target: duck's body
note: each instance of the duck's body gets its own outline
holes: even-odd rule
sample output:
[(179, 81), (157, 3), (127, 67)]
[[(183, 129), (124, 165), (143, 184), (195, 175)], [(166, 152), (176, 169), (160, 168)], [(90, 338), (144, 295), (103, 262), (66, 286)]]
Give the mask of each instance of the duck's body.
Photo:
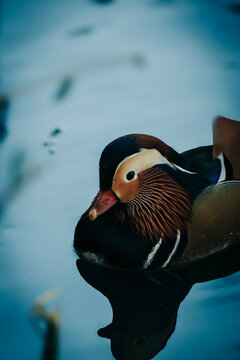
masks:
[(226, 157), (225, 148), (229, 141), (226, 130), (221, 134), (222, 124), (239, 129), (239, 123), (225, 118), (219, 118), (215, 125), (215, 147), (209, 146), (193, 149), (180, 154), (157, 138), (148, 135), (136, 134), (127, 135), (119, 138), (110, 143), (103, 151), (100, 161), (100, 191), (90, 207), (81, 218), (76, 228), (74, 244), (75, 249), (79, 255), (112, 265), (137, 269), (151, 269), (157, 266), (165, 267), (182, 251), (187, 242), (186, 224), (191, 220), (192, 205), (196, 197), (205, 189), (220, 182), (239, 178), (238, 169), (240, 157), (240, 148), (237, 149), (238, 155), (232, 155), (232, 149)]

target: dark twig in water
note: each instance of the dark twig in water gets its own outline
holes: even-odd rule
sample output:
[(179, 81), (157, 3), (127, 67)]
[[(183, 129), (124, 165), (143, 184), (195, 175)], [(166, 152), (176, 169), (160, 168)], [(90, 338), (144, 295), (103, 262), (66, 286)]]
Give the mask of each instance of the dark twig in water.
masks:
[(61, 100), (66, 97), (69, 93), (73, 85), (74, 79), (73, 81), (73, 77), (68, 76), (70, 77), (65, 77), (61, 82), (58, 89), (57, 90), (55, 97), (57, 100)]
[[(44, 339), (44, 343), (42, 355), (41, 360), (56, 360), (57, 358), (58, 345), (59, 331), (61, 316), (61, 312), (59, 309), (50, 311), (46, 309), (46, 305), (51, 301), (55, 299), (58, 295), (58, 290), (53, 290), (49, 292), (42, 295), (36, 300), (35, 304), (32, 309), (32, 313), (37, 317), (32, 318), (32, 323), (35, 329)], [(45, 331), (42, 331), (41, 327), (41, 322), (42, 320), (45, 326)]]
[(93, 29), (90, 25), (85, 25), (83, 26), (79, 26), (79, 27), (74, 29), (69, 32), (69, 36), (75, 38), (75, 37), (84, 36), (89, 34), (92, 33)]
[(58, 127), (59, 128), (55, 128), (55, 129), (51, 131), (50, 136), (54, 137), (58, 135), (62, 132), (62, 129)]
[(39, 78), (38, 80), (30, 82), (26, 84), (21, 84), (17, 87), (12, 89), (7, 89), (6, 92), (10, 100), (23, 95), (48, 85), (54, 82), (63, 81), (68, 78), (74, 79), (74, 80), (80, 77), (82, 78), (96, 73), (127, 64), (133, 65), (134, 66), (142, 64), (145, 62), (145, 58), (142, 54), (136, 53), (132, 53), (118, 56), (105, 60), (94, 63), (78, 66), (70, 70), (66, 69), (54, 74), (54, 73), (44, 78)]
[(9, 173), (10, 179), (8, 187), (0, 194), (0, 219), (3, 212), (15, 196), (19, 193), (23, 186), (24, 186), (38, 176), (40, 172), (40, 167), (36, 167), (29, 169), (25, 169), (25, 154), (23, 151), (19, 151), (14, 154), (10, 160), (9, 169)]

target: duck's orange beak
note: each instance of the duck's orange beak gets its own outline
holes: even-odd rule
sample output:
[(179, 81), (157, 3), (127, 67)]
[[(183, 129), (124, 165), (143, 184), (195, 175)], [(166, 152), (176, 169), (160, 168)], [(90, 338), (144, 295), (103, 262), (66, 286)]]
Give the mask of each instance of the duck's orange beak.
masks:
[(89, 216), (90, 220), (94, 220), (100, 215), (104, 213), (108, 210), (114, 205), (118, 202), (118, 198), (112, 190), (108, 190), (104, 191), (100, 191), (100, 192), (97, 199), (95, 203), (89, 212)]

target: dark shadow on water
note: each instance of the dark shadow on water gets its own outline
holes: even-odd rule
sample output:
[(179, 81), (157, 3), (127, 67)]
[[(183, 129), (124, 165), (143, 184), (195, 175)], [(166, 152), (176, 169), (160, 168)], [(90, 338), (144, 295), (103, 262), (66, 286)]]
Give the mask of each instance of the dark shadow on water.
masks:
[(235, 352), (240, 354), (240, 343), (237, 343), (233, 345), (231, 349), (232, 350)]
[(208, 306), (223, 305), (234, 303), (239, 303), (240, 301), (240, 294), (238, 293), (232, 293), (234, 294), (219, 296), (215, 296), (206, 300), (206, 302)]
[[(240, 244), (236, 242), (233, 246), (189, 263), (150, 272), (138, 271), (129, 271), (111, 268), (107, 266), (100, 265), (84, 260), (77, 260), (77, 266), (81, 275), (88, 283), (107, 297), (112, 307), (113, 315), (112, 323), (98, 331), (99, 336), (110, 339), (112, 353), (117, 360), (144, 360), (151, 359), (164, 348), (168, 340), (174, 331), (177, 319), (178, 308), (195, 283), (208, 281), (232, 274), (240, 269)], [(213, 304), (223, 304), (230, 301), (240, 301), (239, 295), (234, 295), (212, 300)]]
[(232, 12), (238, 15), (240, 15), (240, 3), (238, 2), (229, 2), (227, 5), (228, 9)]
[(93, 2), (104, 5), (106, 5), (110, 3), (114, 2), (114, 0), (93, 0)]
[(104, 267), (82, 260), (78, 260), (77, 265), (80, 273), (87, 282), (106, 296), (111, 304), (113, 312), (113, 319), (111, 324), (103, 328), (98, 331), (99, 336), (110, 339), (112, 353), (116, 359), (150, 359), (158, 353), (165, 346), (168, 339), (174, 331), (176, 322), (178, 307), (189, 291), (191, 287), (191, 283), (184, 283), (173, 276), (164, 272), (157, 278), (146, 273), (125, 271), (116, 269), (114, 270)]
[(3, 96), (0, 96), (0, 142), (1, 142), (6, 138), (7, 134), (7, 127), (6, 122), (7, 124), (7, 119), (10, 103), (9, 99), (5, 96), (1, 95)]
[(56, 100), (60, 101), (62, 100), (69, 95), (70, 90), (71, 91), (74, 81), (74, 79), (70, 76), (66, 77), (60, 82), (60, 83), (55, 95)]
[(68, 33), (69, 37), (73, 38), (77, 38), (83, 36), (91, 34), (93, 31), (93, 27), (90, 25), (84, 25), (73, 29)]
[(160, 6), (171, 5), (175, 4), (175, 0), (153, 0), (152, 3), (152, 5), (156, 6)]
[(240, 68), (240, 63), (237, 61), (228, 61), (224, 63), (224, 68), (227, 70), (236, 70)]
[(56, 128), (55, 129), (51, 131), (50, 136), (54, 137), (59, 135), (59, 133), (60, 135), (62, 131), (61, 128), (58, 127)]
[(2, 17), (3, 13), (3, 0), (0, 0), (0, 35), (2, 31), (2, 19), (3, 15)]

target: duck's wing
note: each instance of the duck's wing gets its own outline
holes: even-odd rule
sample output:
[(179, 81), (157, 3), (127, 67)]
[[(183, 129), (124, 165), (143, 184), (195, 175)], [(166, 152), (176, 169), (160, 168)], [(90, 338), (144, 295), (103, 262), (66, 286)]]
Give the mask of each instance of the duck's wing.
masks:
[[(174, 261), (170, 264), (180, 265), (192, 263), (206, 258), (222, 252), (233, 247), (234, 251), (229, 254), (229, 262), (233, 261), (235, 256), (237, 256), (239, 267), (240, 227), (240, 181), (233, 180), (233, 181), (222, 182), (203, 191), (195, 201), (193, 205), (193, 212), (191, 220), (187, 225), (188, 238), (188, 242), (182, 254)], [(219, 262), (224, 266), (225, 262), (224, 253)]]
[(211, 146), (203, 146), (185, 151), (179, 155), (181, 155), (181, 161), (180, 166), (185, 169), (189, 171), (198, 172), (203, 172), (205, 168), (206, 169), (212, 167), (213, 155), (213, 147)]
[(184, 152), (180, 154), (180, 162), (175, 166), (171, 166), (168, 164), (161, 164), (156, 166), (160, 169), (165, 172), (187, 191), (193, 199), (205, 189), (209, 186), (214, 185), (218, 182), (221, 176), (222, 170), (222, 163), (219, 158), (213, 159), (212, 153), (213, 149), (212, 146), (205, 146), (203, 147), (195, 148)]
[(189, 191), (194, 199), (203, 190), (209, 186), (223, 181), (234, 180), (240, 180), (240, 122), (219, 116), (213, 121), (213, 146), (206, 146), (200, 147), (186, 151), (180, 154), (180, 161), (178, 171), (174, 171), (170, 169), (171, 173), (170, 175), (181, 185)]
[(232, 178), (240, 180), (240, 122), (222, 116), (218, 116), (213, 123), (213, 156), (214, 158), (218, 157), (222, 152), (230, 162), (232, 169)]

